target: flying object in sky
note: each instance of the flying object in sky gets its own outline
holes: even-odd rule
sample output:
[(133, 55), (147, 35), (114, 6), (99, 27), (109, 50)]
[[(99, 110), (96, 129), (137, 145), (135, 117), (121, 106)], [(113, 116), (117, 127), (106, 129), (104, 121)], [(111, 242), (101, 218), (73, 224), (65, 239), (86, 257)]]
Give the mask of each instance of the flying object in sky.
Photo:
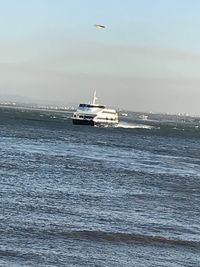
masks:
[(105, 28), (105, 26), (100, 24), (95, 24), (94, 26), (99, 29), (104, 28)]

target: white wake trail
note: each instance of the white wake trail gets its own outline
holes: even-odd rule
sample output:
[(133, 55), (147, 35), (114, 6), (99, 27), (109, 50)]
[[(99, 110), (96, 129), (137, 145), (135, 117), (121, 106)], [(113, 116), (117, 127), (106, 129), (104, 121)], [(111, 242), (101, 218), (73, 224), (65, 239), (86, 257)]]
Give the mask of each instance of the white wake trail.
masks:
[(119, 122), (119, 124), (115, 127), (120, 128), (131, 128), (129, 129), (133, 128), (132, 129), (136, 128), (147, 129), (152, 129), (156, 127), (148, 125), (140, 124), (129, 123), (123, 122)]

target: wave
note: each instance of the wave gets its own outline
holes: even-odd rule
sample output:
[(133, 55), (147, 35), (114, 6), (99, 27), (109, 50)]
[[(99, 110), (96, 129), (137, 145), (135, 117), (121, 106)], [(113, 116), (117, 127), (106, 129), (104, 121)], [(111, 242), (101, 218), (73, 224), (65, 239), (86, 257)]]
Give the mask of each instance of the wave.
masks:
[[(21, 227), (17, 227), (17, 228), (13, 234), (16, 236), (18, 234), (22, 237), (31, 238), (31, 237), (43, 239), (56, 238), (80, 240), (92, 241), (97, 242), (107, 242), (116, 243), (139, 244), (152, 246), (155, 245), (162, 245), (181, 246), (194, 247), (200, 249), (200, 240), (189, 240), (172, 238), (161, 236), (145, 235), (136, 233), (116, 232), (109, 232), (98, 230), (81, 230), (61, 231), (54, 229), (55, 230), (49, 229), (36, 229), (31, 227), (25, 228)], [(1, 232), (1, 235), (6, 234), (6, 236), (12, 232)], [(0, 255), (4, 254), (0, 249)]]
[(65, 233), (64, 232), (64, 237), (66, 238), (81, 239), (90, 240), (101, 241), (114, 242), (135, 243), (142, 243), (148, 245), (158, 244), (184, 246), (200, 247), (200, 241), (186, 240), (176, 239), (172, 239), (159, 236), (150, 236), (138, 234), (131, 233), (113, 232), (94, 231), (90, 230), (83, 230), (81, 231), (73, 231)]

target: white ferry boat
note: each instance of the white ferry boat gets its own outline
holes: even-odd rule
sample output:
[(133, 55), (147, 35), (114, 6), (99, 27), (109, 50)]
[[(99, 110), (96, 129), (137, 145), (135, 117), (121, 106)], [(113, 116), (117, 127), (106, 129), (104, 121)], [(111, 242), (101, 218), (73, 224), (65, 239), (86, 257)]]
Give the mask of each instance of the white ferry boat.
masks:
[(72, 120), (73, 120), (73, 124), (85, 125), (89, 125), (93, 126), (100, 125), (112, 126), (116, 126), (118, 123), (118, 115), (116, 111), (117, 110), (105, 108), (107, 107), (103, 105), (96, 104), (97, 97), (96, 96), (96, 91), (94, 94), (93, 100), (91, 103), (87, 104), (80, 104), (77, 110), (74, 112)]

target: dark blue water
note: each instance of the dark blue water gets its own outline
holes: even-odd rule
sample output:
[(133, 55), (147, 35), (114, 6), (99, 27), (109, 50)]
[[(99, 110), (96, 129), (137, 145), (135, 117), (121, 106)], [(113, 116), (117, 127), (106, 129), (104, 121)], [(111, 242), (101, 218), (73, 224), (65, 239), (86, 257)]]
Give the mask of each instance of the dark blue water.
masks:
[(159, 116), (151, 120), (141, 121), (132, 114), (121, 120), (120, 127), (114, 128), (100, 128), (85, 126), (75, 126), (71, 124), (70, 114), (55, 112), (19, 110), (0, 108), (0, 198), (0, 266), (10, 267), (55, 266), (135, 266), (139, 267), (160, 266), (180, 267), (185, 266), (200, 266), (200, 138), (199, 121), (195, 119), (189, 119)]

